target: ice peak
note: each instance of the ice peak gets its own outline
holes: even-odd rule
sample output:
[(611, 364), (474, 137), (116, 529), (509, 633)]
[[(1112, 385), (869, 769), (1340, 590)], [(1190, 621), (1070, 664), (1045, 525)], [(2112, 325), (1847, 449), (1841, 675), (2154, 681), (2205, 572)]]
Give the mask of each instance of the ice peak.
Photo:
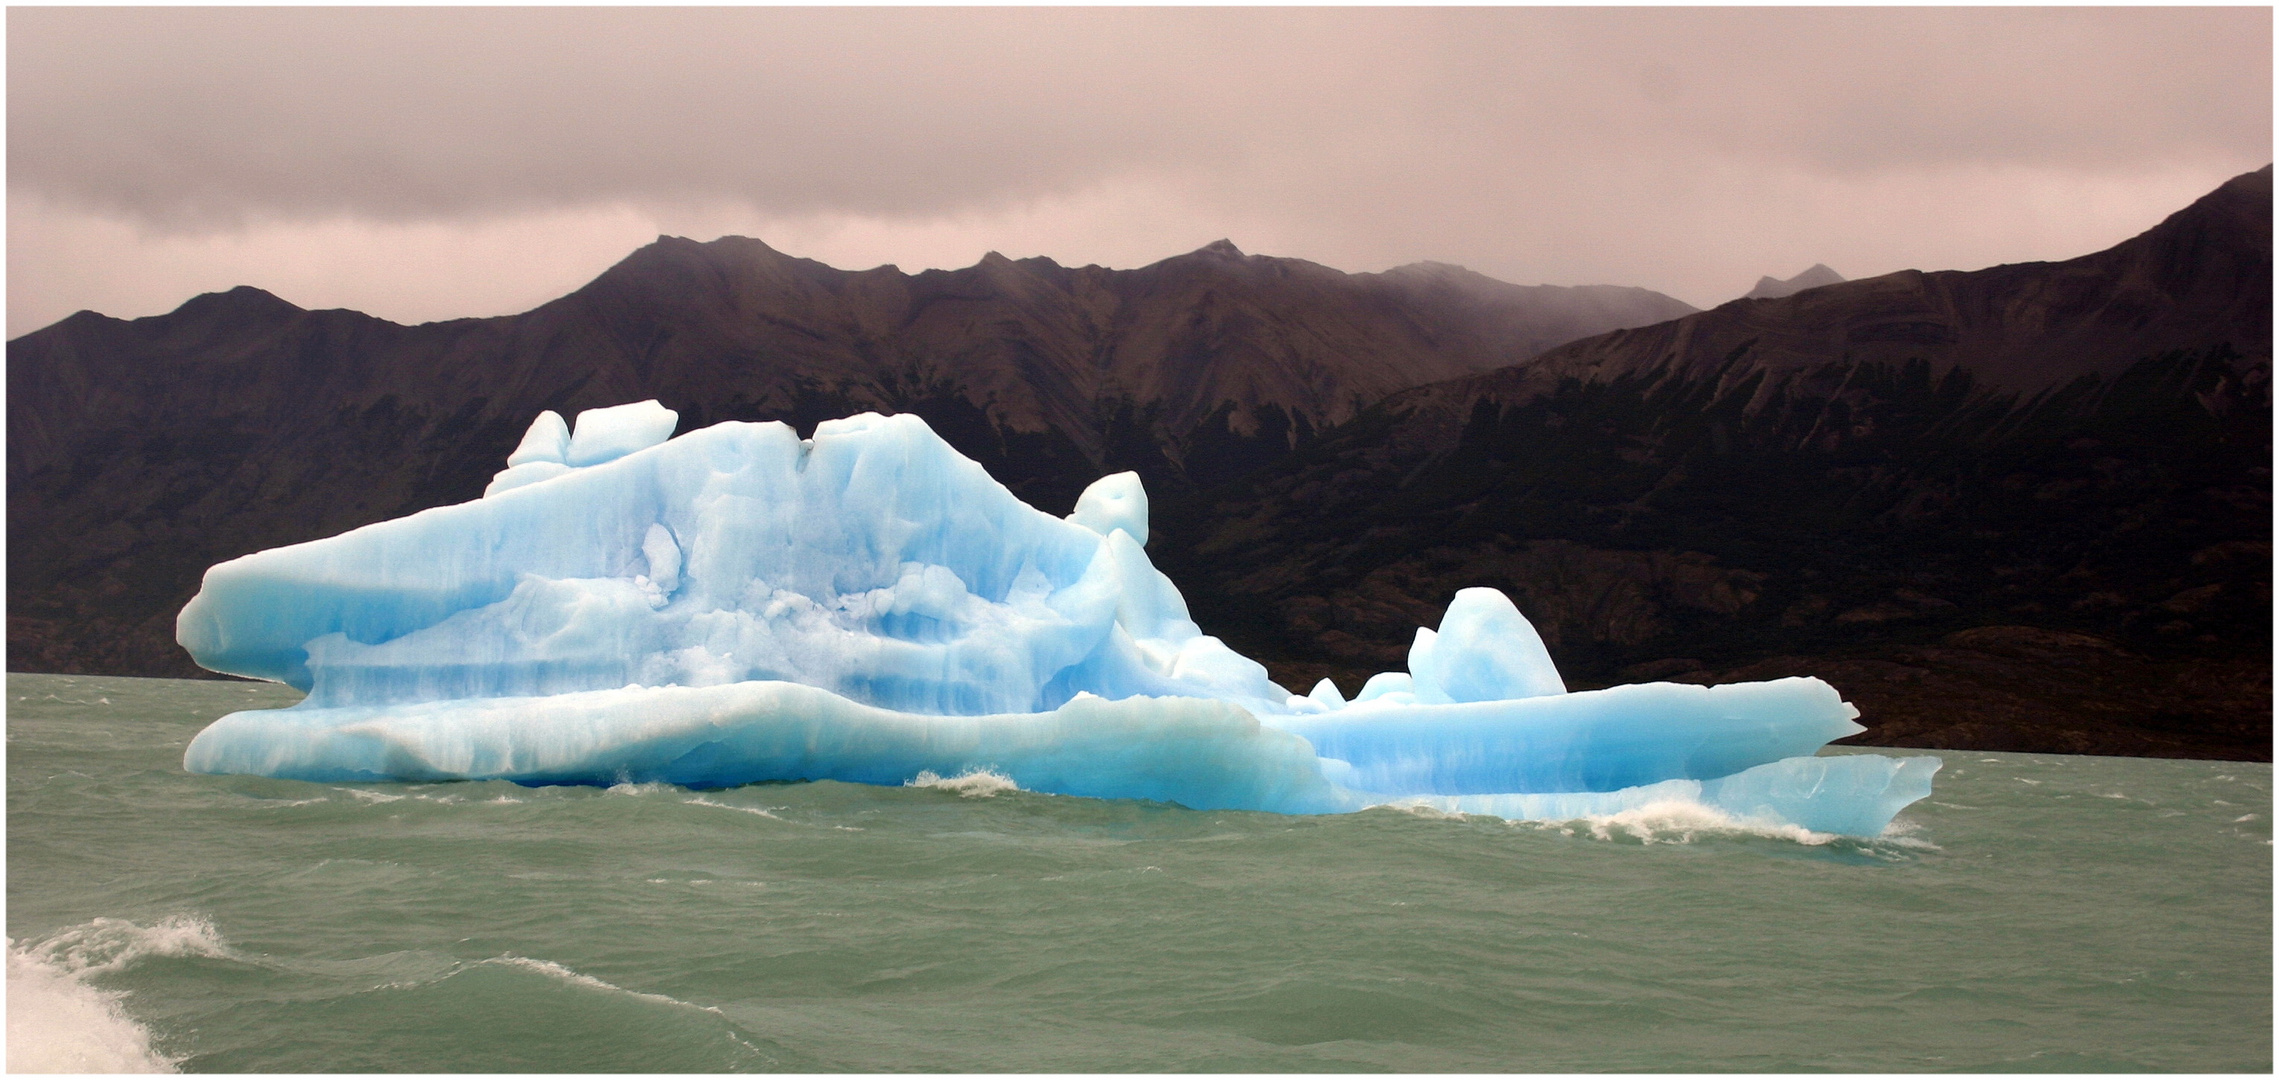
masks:
[(678, 414), (653, 399), (623, 405), (586, 410), (578, 414), (574, 431), (567, 441), (563, 461), (574, 468), (602, 463), (664, 442), (670, 438), (678, 420)]
[(1135, 542), (1144, 546), (1149, 537), (1149, 503), (1142, 483), (1136, 472), (1128, 471), (1103, 477), (1095, 481), (1084, 490), (1067, 520), (1105, 536), (1120, 528), (1130, 534)]
[(508, 467), (537, 462), (564, 463), (570, 436), (570, 429), (560, 414), (552, 410), (541, 412), (507, 460)]

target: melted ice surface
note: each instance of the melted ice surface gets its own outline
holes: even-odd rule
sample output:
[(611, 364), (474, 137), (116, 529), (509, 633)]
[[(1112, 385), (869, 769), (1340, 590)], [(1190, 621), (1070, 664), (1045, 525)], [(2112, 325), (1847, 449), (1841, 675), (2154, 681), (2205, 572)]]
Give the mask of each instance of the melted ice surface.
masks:
[(785, 424), (726, 423), (670, 439), (675, 414), (646, 402), (581, 413), (574, 427), (543, 413), (483, 498), (216, 565), (178, 620), (178, 639), (204, 667), (299, 686), (309, 698), (289, 711), (231, 714), (199, 735), (184, 759), (189, 769), (317, 779), (505, 778), (540, 784), (660, 780), (702, 786), (823, 777), (887, 784), (989, 770), (1030, 791), (1175, 800), (1193, 806), (1325, 813), (1406, 798), (1460, 809), (1617, 811), (1644, 796), (1748, 800), (1746, 811), (1820, 831), (1873, 832), (1929, 788), (1930, 769), (1863, 756), (1829, 767), (1808, 756), (1827, 741), (1859, 731), (1855, 710), (1815, 678), (1711, 688), (1656, 683), (1569, 695), (1536, 631), (1500, 591), (1463, 589), (1436, 629), (1419, 628), (1407, 671), (1376, 675), (1350, 703), (1330, 684), (1298, 697), (1193, 622), (1181, 593), (1146, 557), (1147, 496), (1134, 473), (1096, 481), (1066, 520), (1031, 509), (912, 416), (863, 415), (824, 423), (804, 442)]

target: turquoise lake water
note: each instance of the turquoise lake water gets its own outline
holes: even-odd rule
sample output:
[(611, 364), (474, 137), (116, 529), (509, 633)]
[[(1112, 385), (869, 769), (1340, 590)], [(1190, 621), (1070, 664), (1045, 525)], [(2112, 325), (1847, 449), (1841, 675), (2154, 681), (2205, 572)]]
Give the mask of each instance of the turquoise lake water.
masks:
[(182, 747), (223, 711), (294, 701), (292, 690), (243, 683), (8, 675), (9, 1066), (189, 1071), (1870, 1071), (2269, 1071), (2272, 1067), (2272, 796), (2269, 764), (1948, 752), (1934, 792), (1876, 841), (1753, 830), (1677, 804), (1606, 820), (1518, 823), (1387, 810), (1311, 819), (1037, 795), (977, 777), (928, 788), (786, 783), (703, 793), (666, 786), (525, 789), (504, 783), (335, 785), (184, 774)]

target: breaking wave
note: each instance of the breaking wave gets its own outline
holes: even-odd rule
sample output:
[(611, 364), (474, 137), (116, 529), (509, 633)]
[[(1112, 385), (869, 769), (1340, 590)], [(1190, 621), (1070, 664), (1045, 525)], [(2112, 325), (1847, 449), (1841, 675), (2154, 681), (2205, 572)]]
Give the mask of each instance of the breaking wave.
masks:
[(974, 769), (947, 779), (930, 770), (922, 771), (914, 778), (905, 782), (906, 787), (938, 789), (950, 791), (967, 798), (989, 798), (1003, 792), (1021, 790), (1016, 782), (1010, 777), (989, 769)]
[(146, 927), (124, 919), (98, 918), (30, 943), (7, 942), (7, 1067), (10, 1072), (59, 1073), (150, 1073), (174, 1071), (175, 1061), (153, 1049), (151, 1032), (122, 1009), (123, 992), (100, 989), (89, 978), (122, 970), (142, 958), (164, 956), (222, 956), (228, 951), (209, 921), (191, 916), (171, 916)]
[(1838, 842), (1937, 851), (1937, 845), (1914, 836), (1915, 825), (1902, 819), (1893, 821), (1879, 837), (1863, 838), (1814, 831), (1790, 823), (1743, 817), (1688, 799), (1662, 799), (1612, 813), (1541, 819), (1503, 819), (1492, 815), (1456, 811), (1420, 802), (1394, 802), (1386, 807), (1429, 820), (1501, 819), (1512, 825), (1598, 840), (1643, 844), (1689, 844), (1708, 839), (1747, 837), (1780, 840), (1817, 848)]

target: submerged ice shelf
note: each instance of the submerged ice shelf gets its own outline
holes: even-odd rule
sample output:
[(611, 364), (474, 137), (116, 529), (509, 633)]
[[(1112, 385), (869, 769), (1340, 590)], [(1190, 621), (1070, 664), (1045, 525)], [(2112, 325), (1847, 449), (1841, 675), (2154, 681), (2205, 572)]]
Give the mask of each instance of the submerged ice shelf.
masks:
[(1855, 710), (1817, 678), (1711, 687), (1655, 683), (1568, 694), (1535, 630), (1500, 591), (1461, 590), (1437, 628), (1419, 628), (1406, 671), (1378, 674), (1349, 702), (1328, 680), (1298, 696), (1190, 620), (1183, 596), (1146, 558), (1147, 497), (1134, 473), (1096, 481), (1065, 520), (1028, 507), (912, 416), (863, 415), (824, 423), (805, 441), (784, 424), (725, 423), (670, 439), (677, 416), (653, 401), (580, 413), (575, 428), (544, 412), (482, 498), (215, 565), (178, 620), (178, 639), (205, 668), (292, 684), (309, 696), (291, 709), (231, 713), (199, 734), (184, 755), (188, 770), (318, 780), (507, 779), (530, 784), (664, 781), (700, 787), (815, 778), (898, 785), (920, 774), (995, 769), (1031, 791), (1172, 801), (1196, 808), (1322, 813), (1396, 802), (1517, 818), (1568, 818), (1618, 812), (1662, 800), (1694, 801), (1744, 819), (1868, 836), (1929, 790), (1936, 757), (1811, 756), (1828, 741), (1859, 731)]

